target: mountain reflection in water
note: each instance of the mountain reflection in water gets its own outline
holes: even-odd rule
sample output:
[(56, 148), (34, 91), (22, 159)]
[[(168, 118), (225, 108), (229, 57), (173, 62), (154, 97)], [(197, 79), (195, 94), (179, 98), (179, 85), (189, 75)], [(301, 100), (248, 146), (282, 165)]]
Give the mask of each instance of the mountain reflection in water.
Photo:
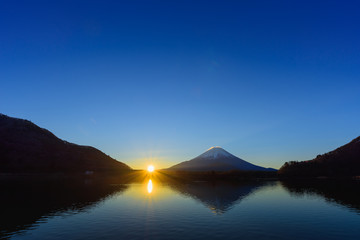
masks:
[[(190, 236), (195, 230), (195, 235), (201, 235), (200, 239), (208, 239), (216, 235), (216, 239), (228, 238), (236, 239), (237, 233), (248, 234), (245, 239), (261, 238), (266, 239), (270, 236), (282, 237), (282, 239), (292, 239), (299, 234), (307, 240), (306, 229), (316, 226), (316, 230), (322, 234), (313, 236), (329, 240), (329, 236), (339, 236), (352, 236), (358, 233), (342, 229), (352, 228), (352, 224), (357, 224), (360, 213), (360, 181), (343, 182), (326, 180), (310, 181), (251, 181), (247, 180), (229, 181), (201, 181), (159, 172), (150, 174), (141, 171), (137, 171), (125, 177), (123, 175), (105, 179), (101, 178), (72, 178), (59, 180), (22, 179), (8, 180), (0, 179), (0, 239), (40, 239), (36, 236), (52, 239), (72, 238), (76, 234), (81, 239), (102, 239), (105, 235), (109, 239), (127, 238), (132, 239), (165, 239)], [(336, 218), (328, 217), (327, 213), (338, 214), (339, 210), (348, 217), (343, 225), (339, 225)], [(316, 196), (316, 201), (312, 198), (301, 198), (308, 195)], [(336, 232), (328, 232), (328, 223)], [(283, 234), (284, 225), (290, 230)], [(336, 205), (346, 206), (343, 210)], [(308, 208), (312, 211), (303, 211)], [(322, 211), (318, 211), (320, 205)]]
[(319, 196), (323, 198), (327, 201), (339, 204), (348, 208), (354, 210), (360, 214), (360, 181), (350, 180), (346, 181), (342, 180), (295, 180), (293, 181), (281, 181), (282, 186), (290, 193), (295, 196), (315, 195)]
[(1, 192), (0, 195), (0, 239), (8, 236), (13, 232), (20, 232), (30, 228), (34, 228), (43, 219), (53, 216), (74, 214), (86, 211), (100, 202), (116, 193), (120, 193), (126, 190), (128, 186), (124, 185), (111, 185), (107, 183), (99, 182), (94, 182), (91, 180), (78, 179), (56, 180), (51, 179), (43, 180), (28, 178), (4, 181), (3, 179), (0, 183)]
[(203, 182), (199, 181), (197, 182), (187, 183), (185, 184), (177, 183), (168, 184), (172, 189), (184, 195), (192, 198), (200, 202), (216, 214), (222, 214), (228, 211), (235, 205), (240, 203), (241, 201), (255, 192), (259, 189), (272, 184), (272, 182), (240, 182), (236, 183), (222, 182)]

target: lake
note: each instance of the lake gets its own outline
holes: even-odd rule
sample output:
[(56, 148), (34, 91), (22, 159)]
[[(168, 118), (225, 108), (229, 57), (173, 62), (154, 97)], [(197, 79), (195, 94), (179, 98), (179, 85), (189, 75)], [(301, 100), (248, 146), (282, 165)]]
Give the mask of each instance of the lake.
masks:
[(339, 182), (327, 180), (293, 182), (271, 181), (215, 182), (168, 180), (149, 175), (141, 178), (123, 180), (113, 179), (105, 182), (94, 179), (68, 179), (60, 182), (56, 180), (2, 180), (0, 184), (1, 188), (1, 212), (0, 239), (155, 239), (360, 239), (360, 183), (355, 181)]

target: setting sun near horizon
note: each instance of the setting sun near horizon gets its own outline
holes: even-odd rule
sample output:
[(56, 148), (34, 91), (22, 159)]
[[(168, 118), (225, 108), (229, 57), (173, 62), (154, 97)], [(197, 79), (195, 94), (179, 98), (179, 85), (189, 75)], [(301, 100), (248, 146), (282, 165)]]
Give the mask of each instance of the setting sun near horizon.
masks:
[(153, 165), (149, 165), (147, 168), (147, 171), (151, 173), (151, 171), (152, 173), (155, 169)]

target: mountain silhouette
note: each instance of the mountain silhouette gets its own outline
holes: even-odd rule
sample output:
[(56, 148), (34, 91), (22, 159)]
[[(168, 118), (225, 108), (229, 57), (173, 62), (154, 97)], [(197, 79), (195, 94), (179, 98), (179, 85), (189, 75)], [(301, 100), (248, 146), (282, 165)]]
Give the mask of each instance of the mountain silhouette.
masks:
[(322, 176), (360, 176), (360, 137), (358, 137), (353, 140), (347, 144), (332, 151), (318, 156), (313, 160), (297, 162), (295, 161), (287, 162), (283, 165), (279, 171), (279, 174), (286, 176), (307, 176), (311, 177)]
[(250, 163), (231, 154), (222, 148), (220, 147), (211, 147), (207, 151), (195, 158), (188, 161), (184, 161), (169, 168), (169, 170), (194, 171), (228, 171), (232, 170), (255, 171), (274, 171), (275, 169), (261, 167)]
[(82, 146), (65, 141), (57, 138), (54, 134), (47, 130), (39, 127), (30, 121), (6, 116), (0, 113), (0, 172), (38, 172), (42, 173), (55, 172), (73, 172), (96, 171), (109, 171), (130, 170), (129, 166), (114, 159), (93, 147), (87, 146)]

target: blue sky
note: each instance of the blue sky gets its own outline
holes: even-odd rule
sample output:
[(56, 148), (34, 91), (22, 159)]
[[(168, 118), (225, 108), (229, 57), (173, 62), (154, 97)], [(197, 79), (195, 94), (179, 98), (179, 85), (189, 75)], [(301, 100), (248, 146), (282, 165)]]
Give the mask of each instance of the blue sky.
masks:
[(235, 155), (255, 164), (278, 168), (286, 161), (311, 159), (317, 155), (331, 150), (360, 135), (360, 16), (358, 12), (360, 4), (352, 1), (138, 1), (4, 1), (0, 9), (0, 112), (10, 116), (29, 119), (38, 125), (48, 129), (61, 138), (82, 145), (91, 145), (135, 168), (145, 168), (150, 161), (158, 167), (167, 167), (196, 156), (212, 146), (221, 146)]

